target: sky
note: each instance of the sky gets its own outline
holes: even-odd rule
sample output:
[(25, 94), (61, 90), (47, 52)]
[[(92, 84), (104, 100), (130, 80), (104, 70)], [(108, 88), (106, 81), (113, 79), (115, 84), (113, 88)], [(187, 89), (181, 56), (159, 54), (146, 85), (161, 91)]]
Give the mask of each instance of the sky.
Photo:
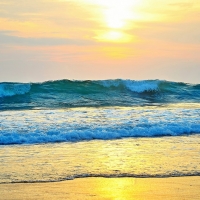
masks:
[(0, 0), (0, 82), (40, 82), (49, 80), (68, 79), (88, 80), (91, 79), (132, 79), (136, 80), (157, 79), (180, 82), (195, 83), (200, 83), (200, 0), (79, 0)]

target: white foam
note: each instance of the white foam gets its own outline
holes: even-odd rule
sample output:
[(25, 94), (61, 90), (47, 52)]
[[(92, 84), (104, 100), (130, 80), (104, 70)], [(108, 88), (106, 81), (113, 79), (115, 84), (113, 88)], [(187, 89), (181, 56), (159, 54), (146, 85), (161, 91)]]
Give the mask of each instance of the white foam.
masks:
[(158, 91), (159, 89), (159, 81), (155, 80), (156, 81), (137, 81), (127, 80), (123, 80), (124, 85), (130, 90), (134, 92), (142, 93), (143, 92), (154, 91)]
[(21, 84), (17, 83), (13, 84), (3, 83), (4, 84), (0, 84), (0, 97), (4, 97), (18, 95), (22, 95), (29, 92), (31, 88), (31, 85), (29, 84)]
[[(0, 144), (24, 144), (40, 143), (69, 142), (73, 142), (87, 140), (92, 140), (96, 139), (105, 140), (114, 139), (118, 139), (126, 137), (142, 137), (165, 136), (176, 136), (189, 133), (200, 132), (200, 124), (195, 127), (191, 124), (186, 126), (177, 124), (176, 126), (172, 125), (166, 125), (160, 126), (159, 125), (148, 128), (146, 127), (133, 127), (129, 129), (123, 128), (119, 128), (115, 130), (111, 129), (105, 129), (101, 130), (97, 129), (83, 130), (58, 130), (60, 129), (45, 132), (40, 130), (36, 130), (35, 132), (22, 133), (18, 133), (18, 131), (14, 132), (0, 132)], [(55, 134), (50, 134), (53, 132)]]
[(96, 108), (81, 108), (62, 110), (55, 110), (47, 111), (43, 110), (31, 111), (5, 111), (0, 114), (0, 144), (43, 143), (54, 142), (77, 141), (99, 139), (104, 139), (102, 140), (130, 137), (146, 137), (170, 135), (170, 136), (195, 133), (200, 133), (200, 115), (199, 117), (200, 110), (200, 106), (194, 105), (196, 106), (190, 108), (186, 107), (183, 108), (179, 106), (175, 107), (169, 105), (165, 108), (154, 107), (120, 108), (122, 107), (103, 108), (100, 109)]
[(99, 81), (98, 83), (103, 86), (108, 88), (111, 87), (117, 87), (122, 86), (133, 92), (142, 93), (142, 92), (157, 91), (159, 90), (159, 85), (161, 81), (157, 80), (145, 80), (141, 81), (127, 80), (105, 80), (103, 81)]

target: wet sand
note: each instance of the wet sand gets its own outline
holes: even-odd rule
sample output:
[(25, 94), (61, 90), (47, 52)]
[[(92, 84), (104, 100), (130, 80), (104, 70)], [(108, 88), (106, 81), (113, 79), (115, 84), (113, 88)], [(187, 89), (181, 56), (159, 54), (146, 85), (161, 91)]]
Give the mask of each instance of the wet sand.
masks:
[(122, 200), (126, 199), (143, 200), (150, 200), (177, 199), (175, 200), (199, 199), (200, 195), (200, 179), (199, 175), (194, 177), (163, 178), (84, 178), (60, 182), (40, 183), (29, 183), (7, 184), (0, 184), (0, 200), (33, 200), (41, 199), (45, 200), (49, 199), (56, 200), (60, 199), (81, 200), (88, 200), (92, 199), (97, 200)]

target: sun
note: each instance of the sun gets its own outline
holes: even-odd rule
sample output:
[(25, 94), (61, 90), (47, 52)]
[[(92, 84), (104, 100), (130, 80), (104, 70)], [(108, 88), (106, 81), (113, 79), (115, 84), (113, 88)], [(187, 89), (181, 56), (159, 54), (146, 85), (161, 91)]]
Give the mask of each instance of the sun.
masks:
[(128, 19), (132, 18), (131, 17), (131, 12), (127, 9), (122, 10), (122, 9), (114, 7), (113, 8), (107, 9), (104, 14), (105, 14), (105, 20), (108, 27), (111, 28), (117, 29), (124, 28), (124, 27), (128, 25), (127, 24)]
[(94, 15), (91, 19), (98, 24), (97, 27), (99, 28), (94, 30), (95, 34), (96, 34), (93, 38), (96, 40), (101, 41), (121, 43), (125, 43), (130, 42), (133, 38), (137, 38), (130, 35), (129, 36), (128, 30), (132, 29), (134, 25), (134, 20), (137, 20), (141, 18), (141, 14), (139, 10), (142, 5), (144, 4), (144, 0), (77, 0), (75, 1), (83, 2), (87, 3), (92, 9), (91, 13), (95, 14)]
[(93, 0), (93, 3), (96, 4), (102, 8), (104, 17), (103, 16), (104, 20), (109, 28), (122, 28), (126, 26), (127, 25), (127, 21), (133, 19), (131, 18), (135, 17), (135, 13), (131, 10), (134, 8), (140, 5), (141, 4), (141, 0)]
[(133, 11), (133, 7), (136, 6), (136, 2), (138, 1), (109, 1), (109, 3), (107, 7), (104, 12), (105, 20), (106, 23), (109, 28), (113, 28), (118, 29), (127, 28), (129, 24), (130, 21), (135, 17), (135, 13)]
[(104, 41), (119, 42), (128, 42), (130, 41), (132, 37), (126, 33), (124, 32), (127, 30), (131, 27), (133, 19), (136, 17), (136, 13), (133, 12), (133, 9), (138, 6), (141, 2), (141, 0), (93, 0), (93, 3), (98, 5), (101, 8), (102, 14), (101, 20), (105, 30), (102, 35), (102, 31), (99, 31), (100, 34), (96, 37), (98, 40)]

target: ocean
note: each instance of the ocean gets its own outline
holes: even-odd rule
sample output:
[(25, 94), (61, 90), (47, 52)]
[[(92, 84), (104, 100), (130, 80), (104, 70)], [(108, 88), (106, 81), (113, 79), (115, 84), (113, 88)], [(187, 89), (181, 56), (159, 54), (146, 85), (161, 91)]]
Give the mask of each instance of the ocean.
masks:
[(116, 79), (117, 80), (89, 80), (85, 81), (71, 80), (60, 80), (37, 83), (22, 83), (4, 82), (0, 83), (0, 183), (18, 183), (53, 182), (85, 177), (146, 177), (200, 176), (200, 84), (192, 84), (159, 80), (145, 80), (141, 81)]

